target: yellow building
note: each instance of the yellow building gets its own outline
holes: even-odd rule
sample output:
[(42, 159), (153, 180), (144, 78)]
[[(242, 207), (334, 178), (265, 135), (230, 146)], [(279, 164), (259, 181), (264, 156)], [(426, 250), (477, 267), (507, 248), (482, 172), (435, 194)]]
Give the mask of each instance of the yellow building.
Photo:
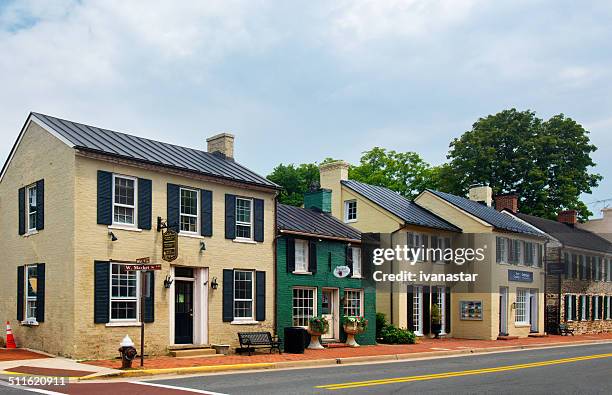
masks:
[[(377, 281), (377, 311), (385, 313), (392, 323), (400, 327), (408, 328), (420, 335), (427, 335), (432, 329), (431, 313), (436, 304), (441, 314), (441, 333), (460, 338), (495, 339), (501, 336), (527, 336), (531, 333), (543, 333), (544, 281), (541, 252), (544, 238), (538, 231), (513, 219), (492, 208), (492, 193), (489, 187), (472, 189), (469, 199), (433, 191), (424, 191), (413, 202), (388, 189), (348, 180), (348, 163), (337, 161), (320, 166), (320, 187), (332, 190), (332, 214), (363, 232), (381, 232), (381, 247), (393, 248), (406, 246), (414, 247), (461, 250), (482, 248), (482, 260), (469, 260), (462, 264), (438, 257), (419, 259), (411, 263), (394, 258), (386, 261), (380, 268), (380, 272), (392, 274), (404, 272), (423, 273), (415, 281)], [(467, 281), (455, 280), (462, 272)], [(436, 281), (442, 278), (447, 279), (452, 277), (452, 281)]]
[[(236, 344), (238, 331), (274, 330), (274, 211), (277, 186), (234, 161), (234, 136), (223, 133), (207, 140), (208, 152), (176, 146), (31, 112), (0, 174), (0, 228), (3, 234), (0, 269), (3, 274), (0, 290), (0, 318), (10, 319), (19, 345), (75, 358), (115, 357), (120, 340), (127, 334), (138, 344), (141, 315), (146, 322), (146, 354), (164, 354), (173, 349), (204, 347), (216, 343)], [(162, 268), (147, 274), (142, 282), (140, 276), (125, 267), (142, 258)], [(172, 249), (175, 238), (169, 233), (166, 248), (161, 244), (165, 225), (178, 232), (178, 251)]]

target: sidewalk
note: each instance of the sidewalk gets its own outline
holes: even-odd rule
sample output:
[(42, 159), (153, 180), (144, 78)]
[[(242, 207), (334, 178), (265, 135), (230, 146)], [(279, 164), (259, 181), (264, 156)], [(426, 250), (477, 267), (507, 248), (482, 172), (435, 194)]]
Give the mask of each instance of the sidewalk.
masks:
[[(216, 357), (176, 359), (172, 357), (162, 356), (145, 359), (145, 367), (142, 371), (139, 368), (122, 372), (119, 376), (136, 376), (156, 374), (173, 374), (254, 369), (270, 369), (286, 367), (331, 365), (335, 364), (431, 357), (436, 356), (465, 354), (477, 352), (491, 352), (503, 350), (587, 343), (612, 342), (612, 332), (607, 334), (567, 336), (554, 336), (509, 340), (494, 340), (440, 339), (419, 339), (419, 344), (407, 345), (386, 345), (364, 346), (357, 348), (330, 348), (322, 350), (306, 350), (304, 354), (269, 354), (266, 350), (251, 356), (233, 355)], [(119, 360), (98, 360), (83, 363), (108, 368), (118, 368), (121, 364)]]

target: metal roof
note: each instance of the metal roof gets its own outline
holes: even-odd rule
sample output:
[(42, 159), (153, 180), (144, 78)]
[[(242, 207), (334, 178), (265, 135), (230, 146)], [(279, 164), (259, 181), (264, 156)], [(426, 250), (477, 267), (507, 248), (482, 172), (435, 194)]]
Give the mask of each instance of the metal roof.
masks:
[(590, 250), (607, 253), (612, 253), (612, 243), (596, 234), (589, 231), (556, 221), (534, 216), (521, 213), (515, 213), (517, 217), (530, 224), (556, 239), (566, 246)]
[(320, 236), (323, 238), (328, 237), (356, 240), (361, 240), (361, 233), (357, 230), (345, 224), (329, 214), (313, 209), (309, 209), (282, 204), (277, 204), (277, 226), (278, 230), (292, 231)]
[(521, 223), (510, 216), (500, 212), (493, 208), (472, 200), (451, 194), (428, 189), (428, 191), (466, 212), (486, 222), (496, 228), (517, 233), (527, 234), (536, 236), (543, 237), (541, 233), (525, 224)]
[(405, 221), (410, 224), (457, 232), (462, 230), (404, 197), (398, 193), (387, 188), (368, 184), (352, 180), (342, 180), (342, 184)]
[(34, 116), (74, 145), (76, 149), (85, 150), (157, 165), (184, 170), (235, 181), (278, 189), (279, 186), (232, 160), (221, 156), (195, 149), (170, 144), (83, 124), (33, 112)]

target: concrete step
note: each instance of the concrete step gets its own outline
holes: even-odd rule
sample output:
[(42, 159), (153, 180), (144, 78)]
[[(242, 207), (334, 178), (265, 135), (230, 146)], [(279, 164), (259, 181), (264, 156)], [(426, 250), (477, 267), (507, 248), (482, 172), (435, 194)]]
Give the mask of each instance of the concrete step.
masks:
[(170, 351), (170, 355), (174, 357), (181, 358), (206, 357), (204, 356), (217, 356), (215, 349), (209, 348), (189, 348), (187, 349), (176, 349)]

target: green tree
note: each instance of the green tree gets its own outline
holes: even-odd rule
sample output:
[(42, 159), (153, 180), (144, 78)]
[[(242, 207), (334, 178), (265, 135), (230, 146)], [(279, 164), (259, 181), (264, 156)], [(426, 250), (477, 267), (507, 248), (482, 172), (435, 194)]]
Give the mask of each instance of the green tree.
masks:
[(378, 147), (377, 147), (363, 153), (358, 166), (352, 166), (349, 171), (349, 178), (358, 181), (374, 185), (383, 186), (398, 192), (409, 199), (416, 197), (421, 191), (427, 188), (436, 188), (439, 170), (431, 166), (426, 162), (415, 152), (398, 152)]
[(469, 131), (451, 142), (448, 157), (451, 162), (437, 170), (437, 182), (445, 191), (464, 195), (472, 184), (489, 184), (495, 193), (518, 193), (521, 212), (555, 219), (557, 211), (564, 209), (577, 209), (582, 220), (591, 214), (580, 198), (581, 193), (590, 193), (603, 177), (590, 173), (589, 168), (595, 165), (590, 156), (597, 148), (590, 143), (587, 131), (578, 123), (562, 114), (554, 116), (545, 122), (533, 112), (510, 109), (478, 120)]
[(317, 188), (319, 185), (319, 171), (317, 163), (314, 164), (302, 164), (298, 165), (290, 164), (286, 165), (280, 164), (274, 168), (271, 174), (267, 176), (269, 180), (283, 187), (279, 196), (279, 202), (282, 203), (297, 206), (303, 205), (303, 194), (311, 188)]

